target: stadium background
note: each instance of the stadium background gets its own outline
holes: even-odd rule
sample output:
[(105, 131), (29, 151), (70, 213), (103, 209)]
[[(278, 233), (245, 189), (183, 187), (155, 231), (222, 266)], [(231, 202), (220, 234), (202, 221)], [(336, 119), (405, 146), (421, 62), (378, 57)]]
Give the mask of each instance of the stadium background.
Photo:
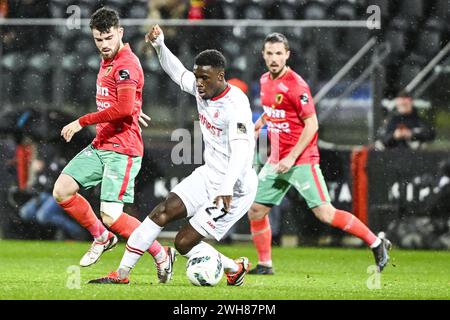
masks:
[[(0, 238), (29, 239), (53, 239), (56, 233), (54, 229), (22, 221), (17, 213), (19, 206), (38, 190), (28, 187), (34, 179), (48, 185), (54, 171), (34, 176), (30, 163), (35, 152), (47, 155), (56, 149), (67, 157), (74, 156), (89, 140), (94, 132), (84, 129), (73, 143), (66, 145), (58, 138), (61, 127), (76, 117), (94, 110), (95, 81), (99, 60), (86, 20), (102, 4), (119, 10), (125, 29), (125, 39), (140, 58), (145, 74), (144, 111), (152, 117), (151, 126), (143, 131), (146, 145), (146, 157), (137, 187), (136, 204), (128, 209), (141, 219), (165, 195), (172, 185), (190, 173), (195, 164), (173, 165), (170, 152), (179, 141), (171, 141), (171, 135), (177, 128), (188, 128), (194, 137), (196, 115), (195, 102), (180, 90), (161, 69), (152, 49), (143, 43), (143, 36), (152, 22), (159, 22), (165, 30), (167, 45), (190, 67), (196, 53), (207, 48), (215, 48), (223, 51), (229, 62), (227, 78), (237, 78), (246, 82), (255, 120), (262, 111), (258, 97), (260, 76), (265, 70), (260, 54), (262, 41), (267, 33), (277, 31), (285, 33), (289, 39), (292, 53), (289, 65), (307, 80), (315, 97), (320, 123), (322, 165), (335, 205), (351, 211), (376, 230), (385, 230), (398, 246), (446, 249), (450, 247), (450, 212), (443, 206), (436, 206), (438, 183), (443, 174), (442, 162), (449, 159), (450, 136), (449, 79), (450, 1), (389, 1), (351, 0), (345, 1), (257, 0), (165, 1), (179, 5), (172, 10), (154, 8), (159, 1), (48, 1), (0, 1), (1, 14), (9, 18), (0, 22), (2, 37), (0, 52), (1, 149), (0, 222)], [(393, 112), (392, 100), (399, 90), (410, 88), (421, 114), (436, 129), (436, 139), (421, 150), (379, 150), (377, 141), (384, 125)], [(291, 203), (283, 207), (281, 228), (284, 235), (284, 245), (292, 238), (299, 244), (361, 245), (314, 220), (296, 194), (288, 195)], [(371, 4), (381, 9), (381, 29), (367, 29), (367, 21), (372, 14), (366, 11)], [(249, 240), (247, 222), (245, 217), (237, 227), (233, 240)], [(98, 208), (98, 192), (89, 193), (94, 208)], [(78, 9), (81, 15), (80, 26), (71, 17)], [(179, 225), (173, 225), (168, 231), (175, 231)], [(76, 11), (66, 11), (73, 4)]]

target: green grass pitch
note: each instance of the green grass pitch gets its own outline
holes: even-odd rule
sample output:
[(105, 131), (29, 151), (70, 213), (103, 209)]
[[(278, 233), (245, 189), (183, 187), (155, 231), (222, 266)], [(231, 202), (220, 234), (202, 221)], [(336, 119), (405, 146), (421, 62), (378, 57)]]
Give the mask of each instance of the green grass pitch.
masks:
[[(7, 299), (170, 299), (196, 300), (287, 299), (450, 299), (450, 252), (420, 251), (407, 251), (395, 249), (391, 252), (392, 262), (383, 272), (379, 281), (367, 269), (373, 261), (371, 251), (362, 249), (309, 248), (273, 248), (276, 276), (247, 276), (243, 287), (227, 287), (225, 277), (217, 287), (196, 287), (190, 284), (184, 273), (186, 258), (178, 256), (175, 266), (174, 280), (165, 285), (157, 284), (155, 267), (149, 255), (144, 256), (138, 264), (131, 276), (129, 285), (88, 285), (87, 280), (104, 275), (117, 267), (125, 248), (123, 242), (111, 252), (105, 253), (97, 264), (88, 268), (78, 268), (77, 264), (81, 256), (89, 248), (89, 243), (70, 242), (22, 241), (0, 240), (0, 300)], [(248, 256), (252, 262), (256, 263), (256, 253), (250, 244), (237, 244), (232, 246), (217, 246), (221, 252), (231, 257)], [(379, 289), (368, 289), (367, 283), (378, 285)], [(79, 288), (77, 288), (77, 269), (80, 275)]]

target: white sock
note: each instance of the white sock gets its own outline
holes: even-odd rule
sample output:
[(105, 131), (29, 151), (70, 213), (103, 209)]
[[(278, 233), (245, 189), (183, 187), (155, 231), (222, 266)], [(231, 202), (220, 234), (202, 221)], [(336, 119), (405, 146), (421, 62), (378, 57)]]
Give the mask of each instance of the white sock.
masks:
[(151, 219), (147, 217), (133, 232), (130, 236), (127, 242), (126, 249), (120, 264), (119, 269), (129, 270), (133, 268), (142, 255), (148, 250), (163, 228), (154, 223)]
[(228, 272), (236, 272), (239, 270), (239, 266), (234, 262), (234, 260), (227, 257), (221, 253), (219, 252), (213, 247), (205, 242), (201, 241), (198, 245), (195, 246), (186, 254), (184, 256), (189, 259), (191, 256), (199, 252), (212, 251), (218, 253), (221, 257), (222, 263), (225, 271)]
[(371, 246), (370, 244), (370, 248), (372, 249), (380, 245), (381, 243), (381, 239), (377, 237), (377, 238)]

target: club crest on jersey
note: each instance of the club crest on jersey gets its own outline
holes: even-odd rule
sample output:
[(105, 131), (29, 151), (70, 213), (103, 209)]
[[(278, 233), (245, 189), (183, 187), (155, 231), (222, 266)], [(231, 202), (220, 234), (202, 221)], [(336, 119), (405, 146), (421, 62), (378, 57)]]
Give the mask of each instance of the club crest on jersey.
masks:
[(246, 134), (247, 132), (245, 124), (241, 123), (237, 123), (237, 133)]
[(130, 75), (129, 70), (124, 69), (119, 71), (119, 80), (123, 80), (130, 79)]
[(219, 111), (217, 110), (214, 114), (214, 118), (217, 119), (219, 116)]
[(105, 72), (104, 75), (105, 76), (107, 76), (111, 71), (113, 67), (112, 65), (111, 65), (107, 67)]
[(276, 95), (275, 100), (276, 104), (281, 104), (283, 100), (283, 94), (280, 93)]
[(307, 93), (305, 93), (300, 96), (300, 101), (302, 105), (305, 105), (309, 103), (309, 98)]

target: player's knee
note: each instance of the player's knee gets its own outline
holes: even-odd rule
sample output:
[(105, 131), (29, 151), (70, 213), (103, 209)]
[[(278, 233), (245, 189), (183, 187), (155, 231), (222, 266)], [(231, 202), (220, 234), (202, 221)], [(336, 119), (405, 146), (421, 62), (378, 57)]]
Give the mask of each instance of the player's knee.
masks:
[(113, 218), (107, 214), (103, 212), (100, 212), (101, 218), (104, 225), (109, 228), (114, 222)]
[(53, 186), (52, 194), (55, 201), (59, 202), (61, 201), (62, 193), (61, 187), (59, 181), (58, 179)]
[(253, 204), (249, 210), (248, 213), (249, 220), (251, 221), (263, 219), (264, 217), (268, 212), (267, 210), (267, 212), (260, 207), (260, 206)]
[(78, 186), (76, 182), (71, 178), (67, 176), (60, 176), (55, 182), (52, 194), (56, 202), (62, 202), (68, 199), (78, 192)]
[(329, 226), (332, 222), (334, 218), (335, 209), (331, 206), (319, 206), (321, 207), (314, 208), (313, 211), (317, 219), (319, 219), (322, 223), (329, 224)]
[(56, 183), (55, 183), (52, 194), (53, 194), (53, 197), (57, 203), (61, 202), (69, 198), (67, 194), (61, 186), (60, 184)]
[(118, 218), (122, 215), (123, 211), (123, 203), (109, 202), (102, 201), (100, 205), (100, 212), (102, 220), (105, 226), (110, 227), (111, 227)]

